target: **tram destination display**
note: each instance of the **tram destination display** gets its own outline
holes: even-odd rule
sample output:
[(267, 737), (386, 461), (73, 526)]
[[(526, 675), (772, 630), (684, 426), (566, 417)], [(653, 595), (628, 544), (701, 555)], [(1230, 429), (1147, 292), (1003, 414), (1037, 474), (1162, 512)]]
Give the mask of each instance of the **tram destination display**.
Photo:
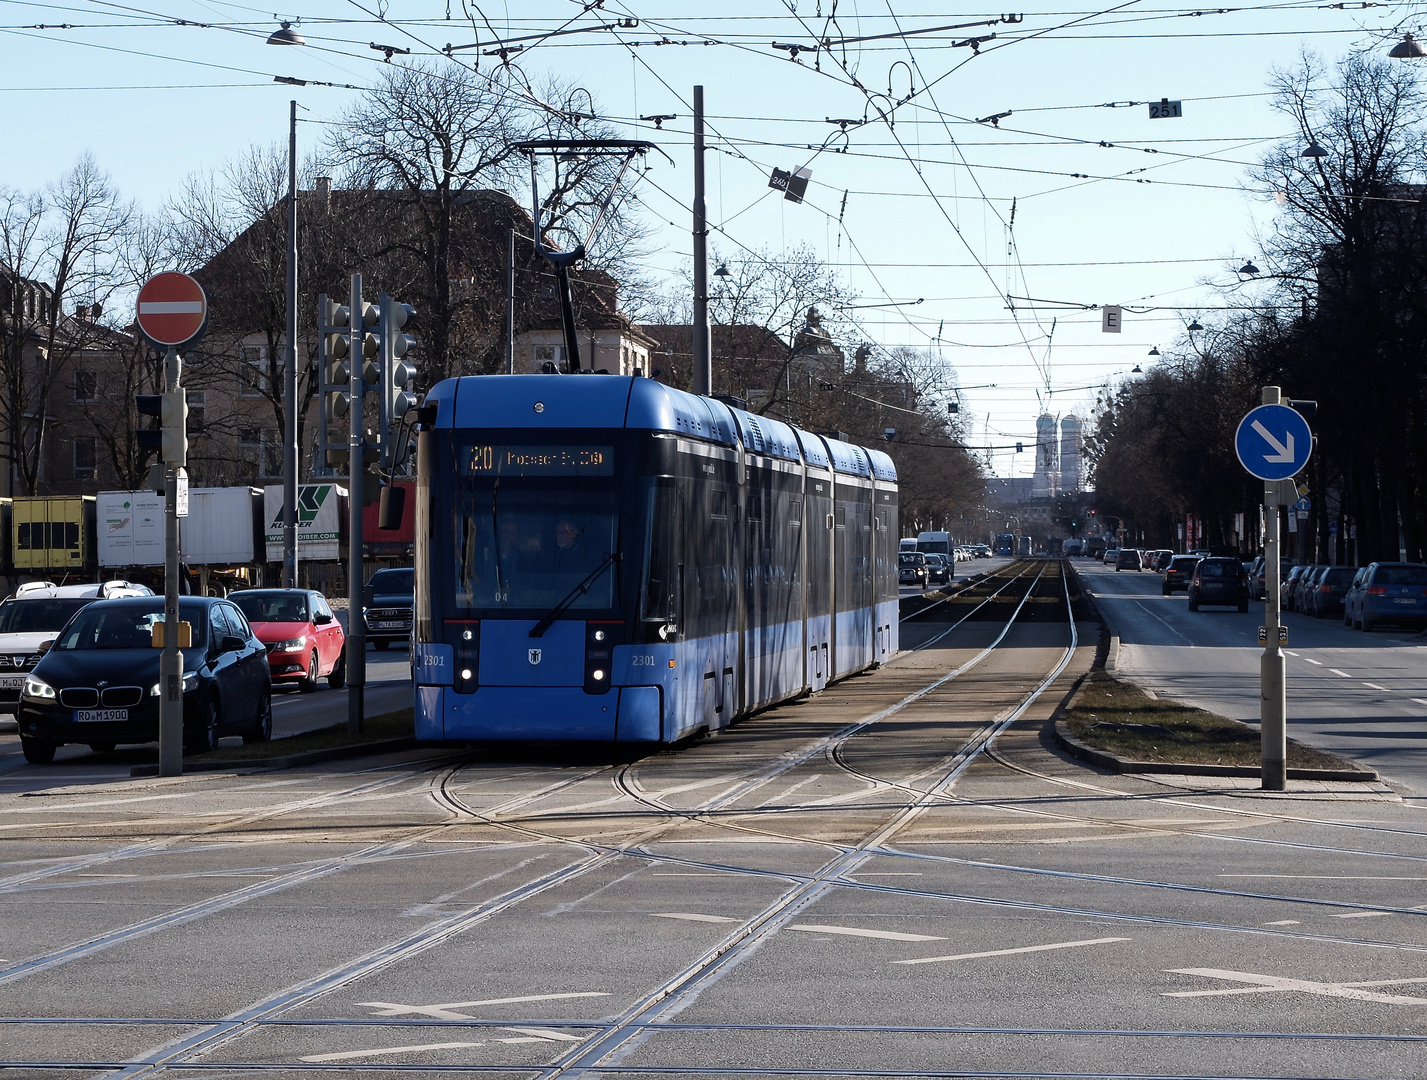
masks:
[(473, 444), (466, 449), (462, 472), (472, 476), (610, 476), (614, 473), (614, 447), (607, 445), (509, 445)]

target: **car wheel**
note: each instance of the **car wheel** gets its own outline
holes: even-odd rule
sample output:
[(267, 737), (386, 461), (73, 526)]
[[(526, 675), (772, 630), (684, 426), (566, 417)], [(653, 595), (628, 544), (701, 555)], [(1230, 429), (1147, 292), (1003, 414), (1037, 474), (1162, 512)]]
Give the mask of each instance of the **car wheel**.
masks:
[(1360, 621), (1360, 626), (1363, 631), (1367, 633), (1372, 633), (1375, 627), (1374, 621), (1365, 616)]
[(320, 666), (319, 655), (314, 649), (310, 656), (308, 671), (299, 684), (300, 691), (304, 693), (312, 693), (318, 689)]
[(221, 717), (217, 701), (210, 696), (207, 700), (201, 722), (202, 726), (191, 733), (188, 739), (187, 751), (194, 754), (210, 752), (217, 749), (219, 741), (219, 734)]
[(1346, 628), (1352, 628), (1353, 622), (1350, 615), (1345, 608), (1343, 623)]
[(1238, 605), (1238, 611), (1241, 613), (1247, 613), (1248, 609), (1248, 604), (1245, 600)]
[(327, 678), (329, 687), (335, 690), (341, 690), (345, 684), (345, 649), (343, 649)]
[(97, 753), (105, 753), (112, 752), (116, 747), (116, 742), (107, 740), (102, 740), (88, 743), (90, 750)]
[(1199, 607), (1198, 602), (1191, 600), (1188, 605), (1189, 611), (1193, 612), (1197, 612)]
[(384, 651), (388, 648), (389, 642), (387, 639), (374, 639), (371, 644), (372, 644), (373, 648), (379, 651)]
[(272, 727), (272, 719), (271, 696), (269, 689), (265, 688), (261, 691), (253, 730), (242, 737), (245, 744), (264, 743), (271, 739)]
[(1167, 596), (1171, 595), (1172, 590), (1167, 587), (1162, 587), (1162, 595)]
[(21, 744), (24, 757), (26, 761), (32, 764), (46, 764), (53, 761), (57, 748), (57, 744), (48, 740), (21, 736)]

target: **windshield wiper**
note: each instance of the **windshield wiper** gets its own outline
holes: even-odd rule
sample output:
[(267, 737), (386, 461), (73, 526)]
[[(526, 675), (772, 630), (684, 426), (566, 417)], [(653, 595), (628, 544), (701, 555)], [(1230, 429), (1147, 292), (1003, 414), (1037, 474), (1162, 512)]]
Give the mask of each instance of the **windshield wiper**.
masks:
[(598, 578), (612, 565), (621, 558), (617, 552), (607, 552), (600, 564), (530, 630), (529, 637), (540, 638), (560, 615), (570, 607), (576, 599), (588, 592)]

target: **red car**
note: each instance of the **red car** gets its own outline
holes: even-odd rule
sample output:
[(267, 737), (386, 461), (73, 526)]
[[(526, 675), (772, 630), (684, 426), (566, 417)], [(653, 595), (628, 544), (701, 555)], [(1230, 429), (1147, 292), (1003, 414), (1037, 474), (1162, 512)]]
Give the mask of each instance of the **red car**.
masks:
[(340, 689), (345, 683), (345, 634), (322, 594), (313, 590), (291, 589), (252, 589), (231, 594), (228, 599), (242, 610), (257, 637), (266, 647), (272, 682), (297, 682), (303, 692), (316, 691), (320, 678), (325, 676), (332, 689)]

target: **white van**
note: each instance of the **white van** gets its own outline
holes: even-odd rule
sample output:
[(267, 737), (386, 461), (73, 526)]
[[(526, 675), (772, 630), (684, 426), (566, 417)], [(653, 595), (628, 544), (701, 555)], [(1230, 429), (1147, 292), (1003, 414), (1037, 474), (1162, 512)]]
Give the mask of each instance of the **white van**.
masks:
[(24, 583), (9, 597), (0, 603), (0, 712), (14, 712), (18, 705), (26, 673), (34, 667), (40, 658), (39, 645), (54, 638), (73, 614), (94, 600), (121, 597), (155, 595), (148, 587), (124, 581), (112, 581), (94, 584), (60, 586), (48, 581)]

